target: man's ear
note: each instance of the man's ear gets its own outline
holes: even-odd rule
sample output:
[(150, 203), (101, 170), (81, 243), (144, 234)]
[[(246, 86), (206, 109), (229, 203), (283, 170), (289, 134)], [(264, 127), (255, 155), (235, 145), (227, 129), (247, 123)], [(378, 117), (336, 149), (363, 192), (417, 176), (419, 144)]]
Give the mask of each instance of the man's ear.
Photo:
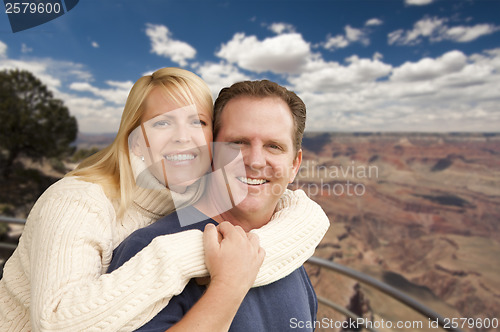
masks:
[(297, 151), (297, 155), (292, 164), (292, 173), (289, 180), (289, 183), (292, 183), (294, 180), (300, 168), (300, 167), (302, 160), (302, 149), (300, 149)]

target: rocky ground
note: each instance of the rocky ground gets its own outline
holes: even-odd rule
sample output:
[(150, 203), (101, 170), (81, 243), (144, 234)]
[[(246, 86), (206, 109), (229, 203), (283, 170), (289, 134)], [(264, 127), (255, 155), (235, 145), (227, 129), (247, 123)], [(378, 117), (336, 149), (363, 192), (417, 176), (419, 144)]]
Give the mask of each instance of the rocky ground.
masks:
[[(315, 255), (349, 266), (386, 282), (416, 298), (445, 317), (470, 318), (500, 318), (500, 190), (500, 136), (477, 134), (436, 135), (428, 134), (319, 134), (305, 139), (306, 157), (294, 187), (304, 190), (325, 209), (333, 223)], [(387, 299), (378, 292), (311, 266), (309, 272), (319, 295), (330, 298), (351, 308), (357, 313), (375, 320), (390, 319), (394, 322), (422, 319), (426, 325), (428, 320), (406, 309), (398, 303)], [(333, 316), (324, 308), (320, 311), (319, 318)], [(404, 331), (419, 330), (404, 328)]]

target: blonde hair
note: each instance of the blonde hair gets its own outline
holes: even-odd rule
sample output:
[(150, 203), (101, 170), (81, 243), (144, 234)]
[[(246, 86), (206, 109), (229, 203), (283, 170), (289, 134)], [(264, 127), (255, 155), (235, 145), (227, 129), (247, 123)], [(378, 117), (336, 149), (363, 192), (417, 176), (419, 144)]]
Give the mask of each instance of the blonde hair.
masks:
[(144, 111), (144, 101), (154, 88), (162, 88), (166, 96), (180, 105), (194, 104), (200, 109), (207, 109), (209, 114), (213, 114), (213, 102), (210, 90), (204, 81), (192, 72), (178, 68), (169, 67), (160, 69), (149, 75), (141, 77), (133, 86), (128, 96), (122, 116), (118, 132), (114, 140), (110, 145), (93, 155), (83, 160), (75, 170), (65, 176), (76, 176), (85, 181), (96, 183), (101, 185), (107, 196), (111, 199), (118, 199), (120, 203), (118, 215), (122, 215), (132, 201), (134, 190), (136, 184), (130, 161), (128, 138), (132, 131), (141, 124)]

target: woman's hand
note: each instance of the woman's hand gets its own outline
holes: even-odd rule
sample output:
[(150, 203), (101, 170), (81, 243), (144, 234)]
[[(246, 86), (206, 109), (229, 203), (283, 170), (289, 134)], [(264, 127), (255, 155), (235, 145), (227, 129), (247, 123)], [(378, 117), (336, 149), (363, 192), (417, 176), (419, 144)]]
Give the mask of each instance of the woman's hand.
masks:
[[(219, 285), (225, 287), (229, 290), (247, 292), (253, 284), (264, 259), (265, 253), (264, 249), (260, 247), (258, 235), (251, 233), (247, 233), (239, 226), (234, 226), (227, 221), (220, 224), (216, 228), (214, 224), (209, 224), (205, 227), (204, 238), (205, 260), (211, 279), (211, 284), (217, 283)], [(222, 236), (221, 240), (218, 238)]]

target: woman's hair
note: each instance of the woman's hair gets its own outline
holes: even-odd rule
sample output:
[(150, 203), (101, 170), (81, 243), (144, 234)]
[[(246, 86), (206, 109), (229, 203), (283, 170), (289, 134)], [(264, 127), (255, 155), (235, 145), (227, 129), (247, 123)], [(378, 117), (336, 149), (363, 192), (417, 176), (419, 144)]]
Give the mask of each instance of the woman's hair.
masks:
[(83, 160), (75, 170), (65, 176), (76, 176), (85, 181), (100, 184), (109, 198), (119, 199), (120, 203), (118, 214), (122, 215), (131, 202), (135, 186), (135, 180), (130, 161), (128, 139), (132, 131), (142, 123), (144, 111), (144, 101), (154, 88), (162, 88), (166, 97), (172, 99), (181, 106), (195, 104), (197, 108), (209, 110), (210, 115), (213, 109), (213, 102), (210, 90), (204, 81), (192, 72), (178, 68), (162, 68), (149, 75), (141, 77), (133, 86), (128, 96), (122, 116), (118, 132), (114, 140), (110, 145), (93, 155)]

